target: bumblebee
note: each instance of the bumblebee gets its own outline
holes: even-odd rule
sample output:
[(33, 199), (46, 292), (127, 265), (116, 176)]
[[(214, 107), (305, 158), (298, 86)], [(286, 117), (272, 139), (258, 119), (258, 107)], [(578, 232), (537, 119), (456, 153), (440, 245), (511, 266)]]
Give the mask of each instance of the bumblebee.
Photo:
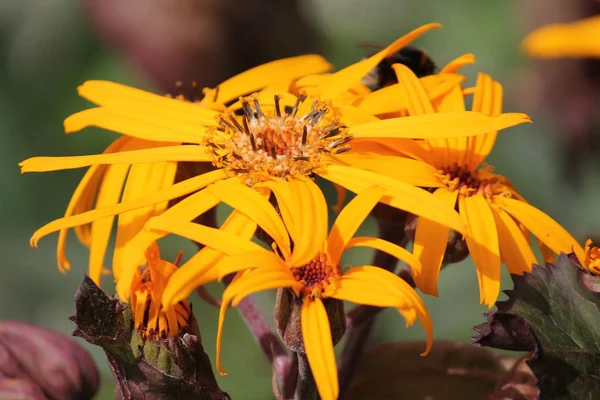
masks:
[[(437, 70), (437, 67), (433, 60), (422, 50), (411, 46), (407, 46), (390, 56), (381, 61), (378, 65), (363, 78), (362, 82), (372, 90), (377, 90), (390, 85), (394, 84), (398, 82), (394, 71), (392, 65), (397, 63), (405, 65), (412, 70), (418, 78), (434, 74)], [(381, 47), (377, 46), (369, 45), (369, 47)]]

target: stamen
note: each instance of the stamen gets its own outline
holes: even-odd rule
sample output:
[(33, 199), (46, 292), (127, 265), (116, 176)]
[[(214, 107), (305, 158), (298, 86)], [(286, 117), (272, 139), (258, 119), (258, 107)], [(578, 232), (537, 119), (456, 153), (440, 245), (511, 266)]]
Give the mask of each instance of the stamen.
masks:
[(275, 107), (276, 116), (281, 118), (280, 102), (281, 95), (274, 95)]
[(261, 108), (260, 107), (259, 103), (257, 99), (254, 99), (254, 103), (256, 111), (256, 115), (257, 114), (259, 118), (264, 118), (265, 116)]
[(305, 125), (304, 124), (303, 129), (301, 144), (304, 145), (302, 146), (306, 145), (307, 135), (307, 126)]
[(292, 110), (291, 115), (293, 117), (295, 117), (298, 111), (298, 109), (299, 105), (308, 97), (305, 95), (300, 95), (296, 100), (295, 104)]

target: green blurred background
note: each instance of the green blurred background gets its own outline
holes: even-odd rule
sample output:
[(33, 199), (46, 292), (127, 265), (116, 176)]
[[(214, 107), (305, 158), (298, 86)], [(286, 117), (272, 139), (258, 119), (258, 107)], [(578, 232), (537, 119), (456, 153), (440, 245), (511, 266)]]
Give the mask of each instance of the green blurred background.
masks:
[[(462, 53), (474, 53), (479, 63), (466, 69), (472, 83), (478, 70), (488, 73), (505, 85), (506, 110), (530, 113), (536, 123), (503, 131), (489, 160), (497, 172), (507, 176), (529, 201), (554, 217), (581, 240), (599, 231), (600, 217), (595, 213), (600, 179), (593, 155), (595, 126), (590, 122), (575, 141), (559, 107), (571, 96), (572, 80), (596, 83), (573, 61), (531, 61), (520, 53), (519, 42), (531, 27), (542, 23), (574, 19), (588, 12), (584, 6), (560, 13), (546, 10), (545, 16), (538, 13), (540, 3), (560, 8), (559, 2), (456, 0), (449, 2), (426, 0), (415, 1), (317, 0), (302, 3), (298, 12), (272, 4), (244, 21), (244, 8), (235, 12), (209, 12), (207, 2), (178, 0), (154, 2), (155, 12), (135, 1), (124, 11), (113, 1), (40, 0), (0, 1), (0, 191), (0, 251), (1, 257), (0, 318), (33, 322), (70, 335), (74, 325), (66, 318), (74, 313), (73, 296), (85, 272), (87, 251), (71, 234), (67, 251), (74, 268), (64, 276), (57, 271), (55, 259), (56, 234), (42, 240), (38, 249), (29, 248), (29, 238), (36, 228), (62, 215), (83, 170), (19, 176), (18, 161), (37, 155), (77, 155), (101, 152), (115, 137), (114, 133), (91, 129), (67, 137), (62, 130), (63, 118), (90, 105), (76, 95), (76, 87), (87, 79), (106, 79), (163, 92), (169, 89), (181, 65), (193, 58), (192, 68), (204, 68), (198, 76), (202, 85), (212, 85), (229, 74), (262, 61), (317, 48), (339, 68), (365, 55), (358, 43), (387, 43), (423, 23), (437, 21), (445, 25), (441, 31), (428, 33), (417, 42), (441, 66)], [(442, 273), (439, 298), (425, 298), (433, 317), (436, 337), (467, 341), (473, 333), (471, 327), (483, 321), (473, 264), (468, 260)], [(230, 374), (219, 378), (220, 386), (236, 399), (271, 399), (271, 369), (233, 309), (226, 320), (223, 364)], [(372, 342), (424, 339), (420, 326), (404, 329), (404, 322), (394, 311), (386, 311), (378, 318)], [(192, 297), (207, 353), (213, 358), (217, 310)], [(115, 386), (102, 352), (84, 343), (94, 356), (102, 373), (103, 384), (99, 399), (110, 399)], [(193, 7), (199, 19), (197, 24), (188, 13), (186, 23), (171, 25), (151, 22), (153, 18), (174, 18), (170, 8)], [(163, 56), (162, 50), (175, 42), (161, 42), (157, 38), (185, 34), (188, 26), (192, 39)], [(178, 240), (169, 240), (162, 253), (171, 260), (182, 247), (189, 256), (195, 246)], [(249, 41), (243, 29), (255, 29), (264, 17), (272, 26)], [(370, 253), (353, 252), (345, 261), (351, 263), (369, 262)], [(274, 293), (264, 293), (257, 297), (271, 315)], [(176, 55), (186, 55), (197, 33), (203, 46), (187, 59)], [(236, 19), (235, 27), (222, 32), (221, 26), (230, 21)], [(113, 291), (109, 276), (103, 281), (107, 292)], [(212, 284), (208, 290), (217, 295), (221, 286)], [(370, 220), (363, 229), (371, 233), (375, 226)], [(574, 120), (586, 124), (584, 115), (575, 114)], [(186, 79), (191, 69), (182, 68), (182, 79)], [(550, 95), (564, 102), (547, 102)], [(295, 21), (294, 28), (281, 21)], [(236, 8), (237, 4), (224, 2), (225, 6)], [(313, 40), (304, 47), (302, 40)], [(271, 2), (256, 2), (268, 6)]]

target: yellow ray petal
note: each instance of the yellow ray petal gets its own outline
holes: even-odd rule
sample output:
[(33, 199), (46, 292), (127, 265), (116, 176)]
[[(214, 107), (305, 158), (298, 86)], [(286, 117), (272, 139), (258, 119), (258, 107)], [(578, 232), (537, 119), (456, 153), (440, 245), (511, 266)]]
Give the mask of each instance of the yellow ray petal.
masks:
[(118, 109), (134, 109), (151, 113), (162, 116), (163, 118), (182, 121), (186, 121), (192, 124), (201, 125), (215, 125), (214, 121), (218, 113), (214, 111), (190, 102), (186, 102), (108, 81), (92, 80), (83, 83), (78, 89), (79, 95), (101, 106)]
[(335, 184), (333, 184), (336, 192), (336, 203), (333, 207), (332, 205), (332, 210), (336, 213), (340, 212), (344, 204), (346, 197), (347, 192), (345, 188), (339, 185)]
[(328, 157), (338, 162), (336, 163), (364, 169), (383, 174), (416, 186), (427, 187), (440, 187), (444, 185), (438, 177), (439, 173), (435, 167), (422, 161), (396, 156), (389, 156), (373, 154), (357, 154), (351, 153), (342, 154)]
[(305, 299), (302, 306), (301, 319), (302, 332), (307, 358), (316, 383), (319, 394), (322, 400), (333, 400), (337, 399), (339, 392), (335, 357), (329, 321), (326, 311), (321, 299), (316, 298), (313, 300), (309, 299)]
[(391, 66), (394, 70), (403, 91), (403, 95), (407, 102), (407, 108), (410, 115), (415, 116), (435, 113), (433, 107), (424, 88), (419, 80), (412, 70), (406, 66), (401, 64), (395, 64)]
[[(500, 115), (502, 111), (503, 93), (503, 89), (501, 85), (486, 74), (480, 73), (476, 84), (472, 110), (486, 114), (491, 116)], [(470, 166), (475, 167), (484, 161), (491, 151), (495, 143), (497, 135), (495, 130), (490, 132), (473, 138), (473, 145), (470, 152), (471, 157), (468, 161)]]
[[(417, 222), (413, 248), (414, 255), (420, 262), (422, 266), (420, 269), (413, 267), (412, 271), (415, 282), (422, 292), (429, 295), (438, 296), (438, 278), (441, 266), (447, 245), (449, 228), (434, 221), (420, 217)], [(449, 190), (444, 188), (440, 188), (434, 192), (434, 196), (438, 198), (442, 201), (449, 207), (454, 208), (456, 204), (458, 192)]]
[(216, 170), (184, 181), (152, 194), (126, 203), (122, 203), (105, 208), (92, 210), (84, 213), (52, 221), (36, 231), (30, 240), (30, 244), (36, 248), (39, 239), (53, 232), (92, 222), (96, 220), (162, 202), (185, 195), (191, 192), (201, 189), (215, 181), (225, 178), (227, 174), (222, 170)]
[(393, 243), (379, 238), (365, 237), (357, 237), (350, 240), (346, 246), (345, 249), (364, 246), (376, 249), (382, 251), (395, 257), (409, 265), (414, 269), (419, 270), (422, 268), (421, 263), (415, 256), (405, 249)]
[(527, 240), (524, 236), (521, 230), (512, 218), (504, 211), (497, 207), (491, 207), (498, 233), (500, 252), (502, 260), (507, 266), (511, 274), (516, 274), (521, 275), (525, 272), (530, 272), (533, 264), (538, 264), (537, 260)]
[(217, 102), (226, 103), (242, 95), (256, 91), (274, 82), (281, 81), (288, 79), (298, 78), (305, 75), (318, 74), (331, 70), (332, 66), (328, 61), (321, 56), (312, 54), (314, 55), (305, 55), (287, 58), (274, 61), (253, 68), (235, 76), (225, 81), (218, 85), (218, 96), (215, 97)]
[[(89, 269), (90, 278), (99, 286), (102, 269), (108, 244), (113, 226), (114, 216), (109, 216), (105, 218), (98, 219), (92, 222), (91, 229), (91, 235)], [(98, 195), (95, 207), (99, 209), (112, 206), (118, 203), (129, 169), (129, 165), (115, 165), (108, 167), (99, 188)]]
[(338, 264), (345, 247), (378, 202), (386, 191), (381, 187), (374, 185), (358, 192), (357, 196), (348, 203), (341, 211), (334, 222), (327, 240), (327, 251), (333, 264)]
[(495, 116), (487, 116), (478, 112), (467, 111), (463, 112), (453, 112), (416, 116), (393, 118), (351, 127), (348, 132), (356, 138), (403, 138), (426, 139), (471, 136), (496, 131), (531, 121), (527, 115), (519, 113), (506, 113)]
[(333, 110), (341, 115), (341, 123), (346, 126), (350, 127), (366, 123), (378, 121), (379, 119), (371, 113), (350, 105), (342, 103), (341, 101), (333, 102)]
[[(456, 164), (463, 165), (467, 156), (468, 142), (474, 139), (471, 137), (453, 137), (446, 139), (437, 139), (428, 141), (434, 152), (445, 155), (440, 161), (446, 165)], [(464, 99), (461, 85), (456, 85), (443, 97), (437, 106), (438, 113), (459, 112), (464, 112), (465, 108)]]
[[(162, 296), (162, 302), (166, 308), (174, 306), (182, 300), (187, 298), (195, 288), (217, 279), (221, 276), (221, 267), (228, 261), (225, 254), (206, 246), (175, 271), (169, 280)], [(233, 210), (220, 229), (225, 232), (235, 235), (242, 240), (250, 240), (256, 230), (256, 225), (253, 221), (243, 214), (235, 210)]]
[(524, 202), (510, 198), (497, 196), (495, 199), (497, 204), (522, 224), (535, 236), (551, 249), (554, 252), (558, 254), (562, 252), (567, 253), (574, 252), (579, 259), (584, 259), (584, 253), (583, 249), (580, 245), (566, 230), (550, 217), (541, 211), (530, 205)]
[(31, 158), (20, 163), (22, 173), (31, 172), (40, 172), (79, 168), (92, 165), (101, 164), (131, 164), (150, 163), (168, 161), (212, 161), (213, 157), (204, 146), (188, 145), (183, 145), (179, 146), (170, 146), (129, 151), (124, 151), (116, 153), (67, 157), (37, 157)]
[(487, 202), (481, 195), (474, 195), (469, 197), (459, 196), (459, 210), (462, 217), (463, 215), (468, 227), (468, 235), (465, 237), (469, 251), (472, 257), (476, 267), (479, 281), (480, 295), (480, 302), (492, 308), (500, 292), (500, 280), (501, 274), (498, 235), (495, 224), (493, 215)]
[(462, 68), (467, 65), (476, 63), (475, 56), (472, 54), (464, 54), (451, 61), (447, 65), (443, 67), (440, 73), (456, 73)]
[(449, 207), (430, 193), (424, 190), (384, 175), (373, 172), (351, 167), (335, 165), (329, 165), (326, 169), (318, 172), (320, 176), (333, 182), (339, 184), (352, 191), (358, 193), (372, 186), (375, 181), (378, 186), (385, 188), (386, 192), (380, 201), (391, 206), (438, 222), (464, 234), (466, 228), (463, 222), (454, 209)]
[[(430, 316), (422, 300), (413, 288), (400, 278), (394, 274), (381, 268), (372, 266), (354, 267), (343, 275), (333, 297), (363, 304), (396, 307), (406, 319), (409, 325), (414, 322), (414, 318), (410, 316), (416, 314), (427, 335), (427, 348), (422, 355), (426, 355), (431, 349), (433, 338), (433, 329)], [(390, 295), (396, 298), (385, 305), (385, 297)], [(359, 294), (363, 291), (363, 297)]]
[[(105, 166), (96, 165), (89, 168), (81, 180), (74, 192), (68, 205), (64, 215), (65, 218), (75, 214), (86, 212), (90, 210), (96, 197), (97, 190), (101, 179), (106, 168)], [(65, 247), (68, 229), (60, 229), (57, 247), (57, 256), (58, 268), (62, 273), (71, 268), (65, 253)], [(81, 226), (75, 229), (76, 235), (82, 243), (89, 247), (90, 243), (91, 229), (91, 225), (86, 225), (85, 227)], [(126, 137), (121, 137), (112, 143), (105, 151), (105, 153), (117, 151), (129, 141), (133, 139)]]
[(256, 191), (235, 181), (222, 181), (214, 184), (211, 188), (212, 193), (223, 202), (245, 214), (252, 219), (270, 236), (274, 239), (285, 255), (290, 254), (290, 242), (288, 234), (283, 221), (274, 208), (267, 199)]
[(356, 138), (351, 141), (352, 154), (376, 154), (388, 156), (406, 156), (432, 164), (427, 161), (432, 159), (430, 150), (424, 147), (425, 141), (419, 141), (411, 139), (399, 138), (376, 138), (372, 139), (366, 138)]
[[(97, 107), (79, 112), (68, 117), (64, 122), (65, 132), (71, 133), (91, 126), (95, 126), (130, 136), (148, 140), (166, 142), (200, 143), (206, 133), (208, 124), (200, 125), (191, 124), (185, 121), (166, 119), (159, 115), (133, 109), (114, 109)], [(211, 125), (216, 125), (216, 121)]]
[[(406, 110), (408, 101), (404, 94), (403, 84), (397, 83), (368, 94), (362, 97), (356, 106), (359, 109), (369, 114), (378, 115)], [(419, 79), (427, 94), (430, 101), (435, 101), (446, 93), (454, 86), (465, 80), (464, 76), (456, 74), (442, 73), (444, 74), (436, 74), (424, 77)]]
[[(177, 163), (171, 162), (157, 162), (159, 163), (141, 164), (133, 165), (130, 169), (121, 202), (127, 202), (161, 190), (172, 185), (174, 181), (177, 169)], [(120, 214), (117, 223), (117, 232), (113, 257), (113, 274), (116, 281), (118, 281), (120, 272), (119, 268), (121, 264), (120, 260), (123, 255), (124, 248), (135, 235), (141, 230), (148, 219), (161, 213), (167, 208), (168, 202), (161, 203)]]
[(393, 54), (409, 44), (423, 34), (432, 29), (440, 28), (441, 24), (435, 23), (431, 23), (422, 26), (412, 31), (400, 38), (384, 49), (365, 60), (358, 62), (343, 69), (332, 75), (319, 86), (318, 90), (322, 97), (332, 99), (336, 97), (358, 82), (385, 58)]
[(530, 56), (547, 58), (560, 57), (596, 57), (600, 56), (600, 43), (597, 38), (600, 37), (600, 16), (596, 16), (567, 24), (553, 24), (542, 27), (530, 33), (523, 42), (522, 47)]

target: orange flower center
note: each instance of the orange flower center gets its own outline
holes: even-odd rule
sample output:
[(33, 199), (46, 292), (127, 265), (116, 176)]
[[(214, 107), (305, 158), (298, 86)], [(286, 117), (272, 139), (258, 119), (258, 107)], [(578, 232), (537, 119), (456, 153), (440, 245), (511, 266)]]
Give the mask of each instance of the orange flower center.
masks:
[(591, 239), (588, 239), (585, 244), (585, 263), (584, 267), (594, 274), (600, 275), (600, 247), (595, 246)]
[(478, 194), (489, 197), (506, 193), (511, 191), (508, 187), (509, 183), (504, 177), (491, 173), (491, 167), (477, 169), (471, 168), (466, 164), (460, 167), (456, 162), (451, 165), (441, 168), (441, 177), (443, 182), (447, 185), (450, 190), (456, 190), (464, 196), (470, 196)]
[(311, 262), (301, 267), (293, 268), (292, 271), (294, 278), (299, 282), (305, 284), (301, 291), (303, 296), (322, 297), (325, 290), (330, 284), (340, 277), (341, 273), (341, 268), (337, 265), (332, 265), (329, 261), (329, 259), (325, 253), (320, 253), (315, 256)]
[(272, 113), (268, 115), (263, 111), (257, 99), (251, 97), (242, 99), (242, 115), (238, 116), (231, 112), (224, 113), (219, 120), (221, 128), (213, 130), (207, 137), (206, 145), (210, 147), (215, 158), (214, 165), (227, 170), (230, 175), (245, 177), (248, 187), (272, 177), (305, 176), (310, 174), (319, 167), (321, 158), (324, 153), (338, 154), (350, 150), (348, 143), (352, 138), (325, 104), (315, 99), (309, 112), (301, 117), (297, 116), (299, 106), (306, 100), (306, 96), (300, 96), (293, 107), (280, 107), (280, 96), (274, 95), (275, 105)]

